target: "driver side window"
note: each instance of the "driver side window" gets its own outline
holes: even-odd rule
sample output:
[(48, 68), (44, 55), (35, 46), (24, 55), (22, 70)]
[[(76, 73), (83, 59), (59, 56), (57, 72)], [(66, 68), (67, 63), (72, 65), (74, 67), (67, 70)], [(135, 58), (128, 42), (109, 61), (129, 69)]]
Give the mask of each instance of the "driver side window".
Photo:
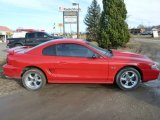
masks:
[(61, 56), (76, 57), (92, 57), (94, 54), (94, 52), (93, 52), (89, 49), (84, 46), (77, 44), (59, 44), (56, 46), (57, 50), (57, 56)]

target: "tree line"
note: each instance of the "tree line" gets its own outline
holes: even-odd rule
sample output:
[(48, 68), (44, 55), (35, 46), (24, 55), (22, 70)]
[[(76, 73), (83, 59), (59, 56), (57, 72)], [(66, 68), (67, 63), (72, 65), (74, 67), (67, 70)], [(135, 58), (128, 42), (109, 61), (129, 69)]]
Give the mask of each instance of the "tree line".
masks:
[(125, 0), (104, 0), (102, 1), (103, 5), (103, 9), (102, 12), (100, 6), (97, 2), (97, 0), (93, 0), (91, 4), (88, 8), (88, 10), (84, 20), (84, 24), (85, 23), (87, 27), (86, 30), (87, 32), (86, 37), (88, 41), (94, 41), (98, 42), (99, 46), (105, 48), (116, 48), (120, 46), (124, 46), (129, 40), (130, 36), (127, 23), (126, 24), (127, 12), (126, 7), (124, 1)]

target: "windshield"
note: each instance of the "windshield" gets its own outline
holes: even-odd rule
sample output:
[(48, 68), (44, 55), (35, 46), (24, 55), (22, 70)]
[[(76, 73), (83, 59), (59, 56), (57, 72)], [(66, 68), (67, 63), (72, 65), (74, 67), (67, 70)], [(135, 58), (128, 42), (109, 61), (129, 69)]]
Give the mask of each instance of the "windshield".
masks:
[(52, 38), (53, 36), (47, 33), (45, 33), (48, 37)]
[(90, 42), (86, 42), (87, 44), (101, 53), (108, 57), (112, 57), (112, 51), (110, 50), (104, 49), (99, 47), (95, 45)]

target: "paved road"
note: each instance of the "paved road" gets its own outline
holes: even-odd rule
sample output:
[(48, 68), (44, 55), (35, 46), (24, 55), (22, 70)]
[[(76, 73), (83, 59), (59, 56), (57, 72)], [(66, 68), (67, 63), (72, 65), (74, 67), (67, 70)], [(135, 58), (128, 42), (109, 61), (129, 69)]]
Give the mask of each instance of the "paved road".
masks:
[(24, 92), (3, 97), (0, 98), (0, 120), (17, 120), (21, 119), (26, 120), (81, 120), (133, 120), (159, 120), (160, 116), (160, 91), (157, 89), (160, 89), (160, 82), (156, 81), (157, 85), (155, 87), (155, 83), (148, 83), (148, 85), (143, 85), (134, 91), (126, 92), (119, 90), (116, 86), (112, 85), (85, 85), (81, 84), (77, 85), (73, 84), (60, 84), (62, 85), (57, 84), (47, 85), (43, 90), (36, 92), (30, 92), (26, 91)]

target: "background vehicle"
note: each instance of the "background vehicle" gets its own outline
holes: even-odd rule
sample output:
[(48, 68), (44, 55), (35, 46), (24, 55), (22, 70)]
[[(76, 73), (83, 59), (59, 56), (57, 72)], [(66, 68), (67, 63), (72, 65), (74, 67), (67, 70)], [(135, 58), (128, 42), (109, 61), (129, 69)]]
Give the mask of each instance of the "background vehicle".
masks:
[(30, 33), (26, 33), (25, 38), (8, 38), (7, 41), (7, 46), (10, 48), (18, 46), (35, 46), (44, 42), (55, 39), (59, 39), (63, 37), (57, 36), (52, 36), (44, 32), (28, 32)]
[(147, 31), (145, 32), (139, 34), (141, 35), (153, 35), (153, 32), (151, 31)]
[(31, 48), (25, 47), (19, 47), (13, 48), (8, 51), (7, 64), (3, 66), (3, 71), (5, 75), (10, 77), (17, 78), (22, 78), (23, 85), (29, 90), (38, 90), (44, 87), (46, 83), (84, 83), (107, 84), (111, 84), (116, 83), (121, 89), (126, 90), (131, 90), (137, 88), (141, 82), (145, 82), (157, 79), (159, 75), (160, 71), (158, 67), (158, 64), (146, 57), (141, 55), (132, 53), (114, 50), (109, 50), (100, 48), (91, 44), (91, 43), (85, 41), (79, 40), (63, 39), (65, 40), (55, 40), (47, 42)]

